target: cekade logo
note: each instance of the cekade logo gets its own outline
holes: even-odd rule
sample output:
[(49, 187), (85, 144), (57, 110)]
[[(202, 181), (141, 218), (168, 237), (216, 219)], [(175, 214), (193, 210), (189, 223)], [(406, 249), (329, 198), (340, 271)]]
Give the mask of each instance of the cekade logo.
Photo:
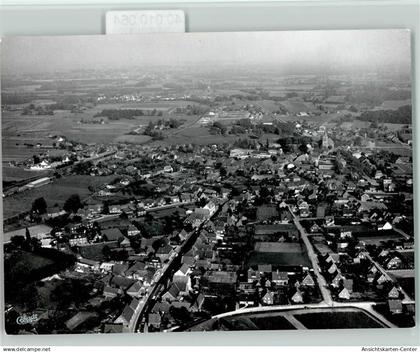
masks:
[(16, 319), (16, 323), (20, 325), (31, 324), (35, 323), (38, 319), (38, 315), (36, 314), (29, 315), (23, 314)]

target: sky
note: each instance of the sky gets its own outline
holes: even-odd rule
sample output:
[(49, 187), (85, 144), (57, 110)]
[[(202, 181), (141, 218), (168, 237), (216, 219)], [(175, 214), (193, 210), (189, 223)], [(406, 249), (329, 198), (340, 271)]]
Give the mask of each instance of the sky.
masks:
[(365, 68), (379, 69), (391, 66), (398, 69), (409, 69), (411, 60), (410, 45), (410, 32), (406, 30), (321, 30), (315, 31), (247, 32), (190, 33), (123, 35), (22, 37), (10, 37), (2, 38), (1, 53), (2, 74), (27, 73), (36, 73), (98, 68), (109, 69), (164, 65), (187, 67), (192, 64), (203, 65), (220, 65), (227, 64), (250, 65), (275, 65), (279, 67), (289, 67), (338, 68)]

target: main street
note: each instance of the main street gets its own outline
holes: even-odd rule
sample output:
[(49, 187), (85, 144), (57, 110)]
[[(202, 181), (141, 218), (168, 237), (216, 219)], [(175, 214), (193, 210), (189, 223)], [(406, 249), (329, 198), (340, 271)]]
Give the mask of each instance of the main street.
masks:
[(325, 279), (321, 273), (319, 267), (318, 257), (314, 251), (313, 247), (308, 238), (307, 233), (300, 223), (299, 218), (294, 213), (290, 207), (290, 205), (287, 205), (289, 211), (293, 217), (293, 221), (296, 227), (300, 233), (302, 239), (306, 247), (308, 256), (310, 260), (315, 274), (317, 278), (319, 288), (321, 292), (324, 301), (327, 305), (332, 306), (333, 302), (330, 291), (327, 288), (327, 283)]
[[(138, 329), (143, 319), (156, 302), (156, 298), (164, 287), (166, 282), (171, 276), (172, 271), (176, 268), (176, 265), (181, 263), (181, 258), (191, 247), (195, 242), (202, 228), (217, 214), (218, 209), (211, 217), (203, 221), (197, 228), (190, 232), (184, 242), (175, 249), (176, 255), (172, 256), (162, 269), (162, 273), (158, 280), (146, 295), (140, 302), (132, 317), (128, 326), (125, 330), (128, 332), (136, 332)], [(219, 205), (219, 210), (223, 205), (224, 203)]]

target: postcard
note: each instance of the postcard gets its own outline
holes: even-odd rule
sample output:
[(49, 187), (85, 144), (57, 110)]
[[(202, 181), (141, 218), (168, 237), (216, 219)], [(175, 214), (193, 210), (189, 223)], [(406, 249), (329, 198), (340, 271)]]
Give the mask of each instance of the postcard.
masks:
[(414, 327), (414, 253), (412, 92), (410, 31), (406, 30), (319, 30), (309, 31), (206, 33), (32, 37), (5, 37), (1, 44), (1, 95), (4, 282), (6, 332), (12, 334), (153, 333), (151, 332), (376, 328)]

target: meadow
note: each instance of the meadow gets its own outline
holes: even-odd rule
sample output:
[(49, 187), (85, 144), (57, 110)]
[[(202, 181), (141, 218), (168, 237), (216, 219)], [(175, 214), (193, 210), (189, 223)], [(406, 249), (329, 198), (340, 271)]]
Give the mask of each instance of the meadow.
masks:
[(89, 187), (95, 188), (114, 179), (116, 176), (87, 176), (76, 175), (72, 176), (66, 176), (56, 180), (52, 183), (41, 187), (19, 193), (9, 197), (3, 198), (3, 215), (5, 219), (16, 215), (22, 212), (29, 211), (33, 202), (36, 198), (43, 197), (46, 201), (49, 208), (57, 204), (62, 207), (64, 203), (72, 194), (78, 194), (82, 200), (90, 196), (91, 194)]

